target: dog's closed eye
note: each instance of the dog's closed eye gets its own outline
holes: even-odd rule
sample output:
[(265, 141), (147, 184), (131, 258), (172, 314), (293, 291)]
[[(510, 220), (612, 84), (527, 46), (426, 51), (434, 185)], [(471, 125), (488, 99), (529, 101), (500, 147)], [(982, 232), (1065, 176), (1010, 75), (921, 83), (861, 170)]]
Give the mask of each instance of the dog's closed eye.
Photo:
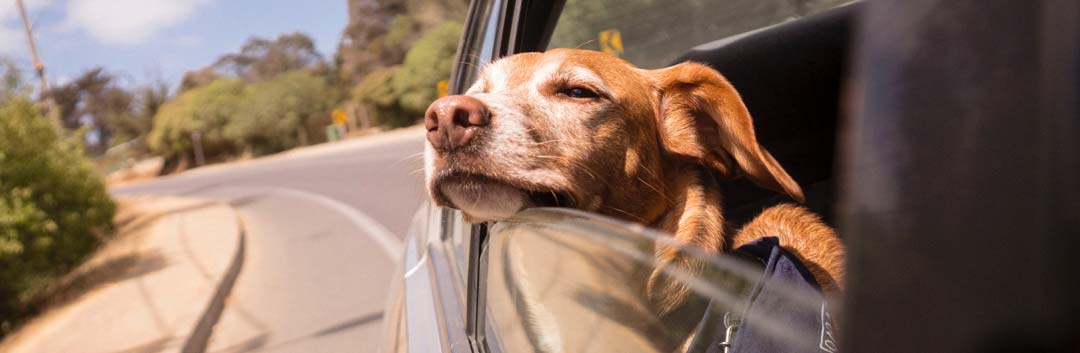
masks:
[(557, 92), (558, 95), (576, 99), (597, 99), (601, 97), (600, 94), (593, 90), (585, 87), (577, 86), (571, 86), (560, 89)]

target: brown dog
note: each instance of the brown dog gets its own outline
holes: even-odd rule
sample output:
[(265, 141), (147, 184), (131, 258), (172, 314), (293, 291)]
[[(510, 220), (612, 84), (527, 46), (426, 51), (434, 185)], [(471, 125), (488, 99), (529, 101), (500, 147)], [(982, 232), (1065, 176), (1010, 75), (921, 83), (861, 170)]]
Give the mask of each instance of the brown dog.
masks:
[[(802, 258), (827, 293), (840, 289), (844, 268), (844, 248), (832, 229), (804, 208), (786, 204), (769, 208), (734, 235), (726, 232), (716, 176), (742, 177), (803, 202), (802, 189), (756, 141), (750, 115), (736, 91), (719, 73), (701, 64), (686, 63), (659, 70), (644, 70), (611, 55), (593, 51), (558, 49), (543, 53), (519, 54), (493, 62), (484, 68), (477, 82), (463, 95), (444, 97), (432, 103), (426, 114), (427, 139), (426, 156), (427, 187), (436, 204), (461, 209), (470, 222), (497, 221), (527, 207), (552, 206), (572, 207), (645, 224), (672, 233), (677, 241), (715, 252), (725, 251), (766, 235), (778, 236), (783, 246)], [(662, 314), (683, 303), (689, 294), (687, 288), (654, 273), (648, 285), (648, 296)], [(674, 264), (692, 272), (704, 266), (668, 248), (657, 248), (657, 267)]]

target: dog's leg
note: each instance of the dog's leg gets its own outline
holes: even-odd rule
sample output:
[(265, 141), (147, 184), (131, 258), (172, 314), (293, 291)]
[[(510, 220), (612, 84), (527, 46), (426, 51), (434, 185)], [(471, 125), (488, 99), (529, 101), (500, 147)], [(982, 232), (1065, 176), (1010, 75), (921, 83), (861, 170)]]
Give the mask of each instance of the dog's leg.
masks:
[[(688, 167), (676, 174), (669, 184), (671, 200), (674, 204), (670, 211), (662, 217), (655, 227), (673, 234), (674, 240), (680, 244), (694, 246), (711, 253), (720, 253), (724, 248), (723, 217), (721, 213), (719, 190), (714, 177), (699, 167)], [(647, 285), (647, 295), (655, 310), (662, 316), (672, 312), (685, 304), (690, 294), (687, 286), (662, 273), (661, 269), (667, 266), (673, 266), (694, 276), (703, 270), (704, 264), (698, 259), (686, 255), (671, 247), (658, 245), (656, 249), (656, 267)]]
[(842, 290), (845, 271), (845, 248), (833, 229), (822, 222), (819, 217), (802, 207), (789, 204), (782, 204), (767, 209), (742, 228), (734, 237), (732, 247), (736, 248), (759, 238), (769, 236), (775, 236), (779, 238), (780, 245), (801, 259), (826, 294), (837, 294)]

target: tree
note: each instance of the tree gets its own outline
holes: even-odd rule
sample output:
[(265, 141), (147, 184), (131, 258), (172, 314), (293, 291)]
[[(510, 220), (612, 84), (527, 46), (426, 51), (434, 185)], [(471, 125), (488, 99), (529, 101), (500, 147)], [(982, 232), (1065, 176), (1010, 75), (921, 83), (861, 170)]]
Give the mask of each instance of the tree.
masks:
[(212, 66), (216, 70), (242, 78), (249, 82), (255, 82), (267, 80), (289, 71), (325, 65), (322, 56), (315, 48), (313, 40), (304, 33), (283, 34), (272, 41), (256, 37), (251, 38), (243, 45), (238, 53), (227, 54), (219, 58)]
[(215, 80), (221, 77), (221, 75), (214, 71), (212, 67), (205, 67), (200, 69), (189, 71), (184, 74), (182, 78), (179, 90), (180, 93), (209, 84)]
[(205, 86), (189, 90), (161, 106), (154, 118), (154, 125), (148, 137), (150, 149), (170, 159), (181, 158), (191, 158), (192, 148), (191, 134), (197, 130), (200, 134), (205, 153), (209, 157), (235, 152), (237, 146), (223, 135), (224, 128), (237, 113), (244, 93), (245, 83), (239, 79), (221, 78)]
[(401, 68), (394, 76), (391, 84), (398, 95), (401, 106), (407, 111), (415, 114), (417, 120), (421, 117), (429, 104), (438, 98), (437, 85), (439, 81), (449, 80), (453, 65), (458, 41), (461, 35), (462, 25), (457, 22), (450, 21), (432, 29), (420, 39), (416, 43), (409, 51)]
[[(159, 80), (135, 88), (133, 94), (133, 100), (130, 111), (114, 113), (107, 116), (107, 123), (113, 134), (113, 145), (128, 142), (147, 135), (152, 129), (154, 117), (158, 111), (170, 98), (170, 91), (167, 82)], [(144, 153), (148, 151), (145, 143), (137, 143), (134, 147), (138, 153)]]
[[(349, 0), (349, 23), (344, 32), (336, 54), (335, 61), (340, 68), (340, 73), (345, 81), (354, 82), (362, 80), (367, 74), (376, 70), (400, 64), (420, 34), (425, 33), (447, 21), (463, 22), (468, 6), (468, 0), (380, 0)], [(452, 42), (457, 43), (456, 37)]]
[(76, 79), (66, 84), (53, 88), (45, 94), (58, 105), (62, 126), (68, 129), (77, 129), (86, 125), (92, 137), (89, 146), (93, 152), (99, 153), (104, 151), (112, 142), (113, 130), (109, 122), (119, 116), (126, 116), (132, 114), (133, 95), (118, 85), (115, 76), (107, 72), (100, 66), (86, 71)]
[(54, 279), (76, 266), (95, 248), (111, 227), (115, 208), (103, 184), (91, 165), (83, 156), (81, 142), (62, 138), (34, 104), (24, 97), (15, 96), (0, 105), (0, 323), (9, 323), (12, 318), (26, 312), (28, 302)]
[(247, 85), (235, 115), (224, 127), (224, 136), (234, 143), (247, 148), (258, 155), (278, 152), (301, 145), (308, 137), (305, 128), (308, 122), (317, 119), (321, 116), (328, 121), (326, 117), (337, 99), (337, 93), (323, 78), (304, 70), (296, 70), (278, 76), (270, 80)]
[(374, 120), (382, 125), (394, 127), (406, 126), (419, 120), (430, 103), (438, 98), (437, 85), (440, 80), (448, 80), (452, 69), (457, 42), (462, 30), (461, 24), (456, 22), (447, 22), (432, 29), (416, 42), (407, 54), (403, 64), (371, 72), (353, 91), (360, 103), (368, 107), (375, 115)]
[(372, 119), (376, 124), (391, 127), (400, 127), (407, 126), (416, 120), (399, 103), (399, 96), (389, 83), (400, 69), (400, 65), (386, 68), (381, 68), (369, 73), (353, 90), (352, 94), (361, 106), (368, 109), (364, 109), (373, 115)]
[(24, 96), (29, 94), (30, 86), (26, 83), (24, 73), (12, 59), (5, 57), (0, 57), (0, 70), (3, 70), (0, 74), (0, 100), (0, 104), (14, 96)]

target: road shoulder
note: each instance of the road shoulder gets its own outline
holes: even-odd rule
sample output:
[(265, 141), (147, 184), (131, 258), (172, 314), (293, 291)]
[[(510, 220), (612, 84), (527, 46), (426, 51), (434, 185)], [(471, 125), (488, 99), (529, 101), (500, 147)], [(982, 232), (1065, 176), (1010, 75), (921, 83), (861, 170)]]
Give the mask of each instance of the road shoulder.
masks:
[(221, 311), (225, 299), (242, 263), (244, 238), (242, 223), (236, 211), (227, 204), (205, 199), (173, 197), (143, 197), (120, 197), (116, 236), (92, 256), (88, 261), (62, 280), (46, 311), (0, 343), (0, 352), (114, 352), (131, 351), (198, 352), (205, 347), (205, 339)]

